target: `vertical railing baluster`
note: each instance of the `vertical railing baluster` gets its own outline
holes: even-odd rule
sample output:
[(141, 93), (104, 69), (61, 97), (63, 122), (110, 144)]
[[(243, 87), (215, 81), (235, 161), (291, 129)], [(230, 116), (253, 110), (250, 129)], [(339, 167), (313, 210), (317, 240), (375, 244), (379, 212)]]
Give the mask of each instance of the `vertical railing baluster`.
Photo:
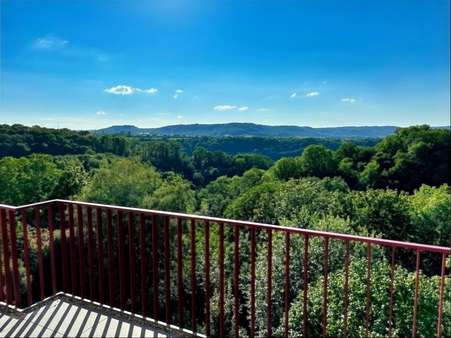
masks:
[(170, 281), (170, 264), (169, 231), (169, 225), (170, 219), (167, 215), (164, 219), (164, 260), (165, 278), (164, 276), (165, 284), (165, 311), (166, 323), (169, 324), (171, 323), (171, 296), (170, 292), (171, 288)]
[(239, 263), (240, 265), (239, 256), (239, 252), (240, 248), (239, 243), (239, 226), (235, 224), (234, 227), (234, 269), (233, 267), (234, 275), (233, 283), (234, 301), (234, 319), (235, 337), (239, 337), (240, 320), (239, 311), (239, 275), (240, 271)]
[(304, 234), (304, 244), (303, 267), (303, 322), (303, 336), (308, 338), (308, 296), (309, 274), (309, 236)]
[(446, 253), (442, 253), (441, 272), (439, 291), (439, 304), (438, 309), (437, 330), (437, 338), (440, 338), (442, 335), (442, 323), (443, 305), (444, 297), (445, 279), (445, 275), (446, 257), (447, 257)]
[(192, 331), (195, 333), (197, 329), (197, 325), (196, 304), (196, 251), (196, 222), (193, 218), (191, 221), (190, 237), (191, 235), (191, 290), (191, 304), (192, 326)]
[(136, 292), (136, 285), (135, 254), (135, 250), (136, 252), (134, 237), (134, 217), (132, 212), (128, 212), (128, 238), (129, 260), (129, 274), (130, 290), (131, 312), (133, 313), (135, 312)]
[(69, 233), (69, 241), (71, 265), (71, 279), (72, 293), (75, 294), (77, 293), (77, 285), (76, 258), (76, 254), (75, 249), (76, 251), (75, 239), (74, 222), (73, 205), (71, 202), (68, 206)]
[(255, 322), (256, 318), (255, 309), (255, 273), (256, 251), (256, 227), (252, 226), (250, 230), (251, 232), (250, 262), (250, 319), (251, 317), (250, 324), (250, 334), (251, 338), (255, 337)]
[(349, 240), (345, 240), (345, 260), (344, 265), (345, 263), (344, 295), (344, 334), (345, 338), (349, 337), (348, 336), (348, 317), (349, 295), (349, 253), (350, 255), (349, 248)]
[(10, 260), (9, 242), (8, 233), (8, 228), (6, 218), (6, 210), (1, 208), (0, 213), (0, 222), (2, 233), (3, 256), (5, 275), (6, 297), (5, 297), (8, 304), (12, 304), (13, 288), (13, 283), (11, 279)]
[[(27, 214), (27, 210), (21, 210), (21, 218), (23, 230), (23, 235), (24, 257), (24, 262), (26, 278), (27, 300), (28, 307), (32, 302), (32, 291), (31, 280), (30, 263), (29, 246), (28, 229)], [(1, 264), (0, 266), (0, 275), (1, 273)]]
[(116, 278), (115, 271), (114, 255), (113, 250), (113, 232), (112, 221), (113, 217), (111, 209), (107, 209), (107, 227), (108, 247), (109, 274), (108, 272), (109, 279), (109, 302), (111, 306), (115, 306), (115, 282)]
[(97, 229), (96, 227), (98, 246), (98, 273), (99, 277), (98, 281), (99, 293), (99, 301), (102, 305), (104, 302), (104, 290), (105, 286), (104, 279), (104, 268), (103, 237), (102, 214), (102, 208), (96, 208), (96, 223)]
[(272, 336), (272, 231), (270, 228), (267, 232), (268, 236), (267, 262), (267, 336), (270, 337)]
[(221, 221), (219, 224), (219, 337), (222, 338), (224, 337), (224, 298), (224, 225)]
[(118, 224), (118, 241), (119, 263), (119, 278), (120, 300), (120, 308), (124, 311), (126, 303), (125, 282), (125, 258), (124, 235), (123, 214), (120, 210), (117, 212)]
[[(4, 301), (6, 297), (5, 298), (4, 289), (5, 287), (6, 289), (6, 285), (3, 278), (3, 270), (4, 272), (3, 263), (3, 257), (2, 259), (3, 252), (0, 252), (0, 301)], [(0, 231), (2, 226), (1, 221), (1, 215), (0, 217)], [(4, 246), (3, 240), (2, 242), (2, 246)], [(3, 209), (0, 209), (0, 214), (2, 210)], [(5, 271), (6, 273), (6, 268)], [(1, 230), (0, 232), (1, 234)]]
[(368, 266), (367, 267), (367, 295), (365, 311), (365, 334), (367, 338), (369, 335), (369, 330), (371, 315), (371, 287), (372, 289), (371, 280), (371, 275), (372, 253), (372, 247), (371, 243), (368, 243), (368, 252), (367, 257), (368, 255), (367, 262)]
[(94, 282), (94, 252), (93, 233), (92, 212), (92, 208), (88, 206), (87, 210), (88, 230), (88, 252), (89, 274), (89, 282), (90, 300), (94, 300), (96, 296)]
[(45, 298), (44, 283), (44, 276), (43, 257), (42, 248), (41, 225), (41, 218), (40, 211), (39, 207), (34, 207), (35, 223), (37, 242), (37, 252), (38, 258), (39, 274), (40, 298), (41, 300)]
[(57, 291), (56, 266), (55, 248), (54, 239), (54, 221), (53, 208), (54, 204), (49, 204), (47, 207), (48, 219), (49, 237), (50, 253), (51, 269), (52, 291), (54, 295)]
[(204, 221), (205, 227), (205, 319), (206, 335), (210, 337), (210, 225), (208, 221)]
[(418, 306), (419, 288), (419, 278), (420, 258), (420, 251), (418, 248), (416, 251), (416, 262), (415, 283), (415, 292), (414, 297), (413, 314), (412, 335), (413, 338), (415, 338), (417, 333), (417, 310)]
[(183, 328), (183, 267), (182, 244), (182, 240), (183, 226), (181, 218), (177, 216), (177, 276), (178, 298), (178, 314), (179, 326)]
[(79, 260), (79, 274), (80, 294), (83, 299), (86, 295), (85, 288), (85, 264), (84, 251), (85, 253), (84, 244), (84, 233), (83, 226), (84, 228), (83, 219), (83, 209), (81, 205), (77, 205), (78, 232), (78, 238)]
[(327, 315), (328, 317), (328, 278), (329, 250), (329, 237), (325, 237), (324, 240), (324, 255), (323, 259), (324, 275), (324, 283), (323, 288), (324, 286), (323, 295), (323, 337), (327, 337), (328, 336), (328, 332), (327, 328), (328, 320)]
[(140, 217), (140, 252), (141, 266), (140, 270), (141, 278), (140, 282), (141, 286), (141, 311), (143, 316), (147, 316), (147, 294), (146, 290), (147, 290), (146, 286), (147, 266), (147, 257), (145, 249), (145, 214), (141, 212)]
[(285, 236), (285, 264), (284, 279), (285, 277), (284, 286), (284, 310), (285, 314), (284, 323), (284, 334), (286, 338), (288, 338), (289, 335), (288, 330), (289, 308), (289, 294), (290, 282), (289, 284), (290, 271), (289, 267), (290, 263), (290, 233), (286, 231)]
[(61, 245), (61, 254), (62, 272), (63, 286), (63, 290), (64, 292), (68, 292), (68, 275), (67, 250), (66, 245), (67, 247), (66, 238), (66, 226), (65, 211), (65, 207), (66, 207), (64, 203), (59, 203), (60, 219), (60, 223)]
[(395, 252), (396, 248), (392, 246), (391, 255), (390, 269), (390, 273), (389, 300), (389, 314), (388, 323), (389, 327), (388, 328), (388, 337), (391, 338), (392, 336), (393, 316), (394, 296), (394, 292), (395, 270)]
[(13, 269), (14, 285), (14, 289), (15, 303), (16, 307), (21, 307), (20, 288), (20, 281), (18, 263), (17, 248), (16, 225), (16, 214), (14, 210), (10, 210), (9, 213), (10, 237), (11, 243), (11, 248), (12, 254), (11, 254)]
[(153, 315), (155, 320), (158, 320), (159, 314), (158, 293), (158, 254), (157, 245), (158, 241), (157, 234), (157, 217), (154, 213), (152, 216), (152, 274), (153, 296)]

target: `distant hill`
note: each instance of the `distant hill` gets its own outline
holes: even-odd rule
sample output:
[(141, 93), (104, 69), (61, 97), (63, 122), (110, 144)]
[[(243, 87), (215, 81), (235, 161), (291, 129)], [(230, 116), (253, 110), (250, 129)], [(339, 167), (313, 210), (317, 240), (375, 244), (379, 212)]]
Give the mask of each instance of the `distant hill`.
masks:
[(146, 135), (163, 136), (247, 136), (270, 137), (305, 137), (328, 138), (382, 138), (395, 132), (396, 126), (390, 126), (333, 127), (323, 128), (315, 128), (303, 126), (272, 126), (249, 123), (226, 123), (224, 124), (187, 124), (173, 125), (156, 128), (140, 128), (130, 125), (119, 125), (93, 131), (94, 133), (103, 135), (114, 134)]

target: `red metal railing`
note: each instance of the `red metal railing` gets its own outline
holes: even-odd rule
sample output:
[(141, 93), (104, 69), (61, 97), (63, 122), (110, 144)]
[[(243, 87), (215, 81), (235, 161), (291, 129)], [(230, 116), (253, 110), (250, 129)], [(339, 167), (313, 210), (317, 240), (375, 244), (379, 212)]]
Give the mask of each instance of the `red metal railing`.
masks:
[[(389, 248), (390, 276), (387, 330), (389, 337), (392, 333), (395, 283), (396, 253), (400, 250), (414, 251), (415, 255), (415, 290), (413, 302), (412, 337), (416, 336), (418, 318), (419, 278), (422, 254), (441, 255), (436, 332), (439, 338), (442, 334), (446, 260), (451, 248), (258, 223), (152, 210), (61, 200), (53, 200), (19, 207), (0, 205), (0, 243), (2, 247), (0, 258), (0, 300), (20, 308), (58, 292), (63, 291), (146, 316), (184, 327), (190, 327), (196, 333), (200, 327), (205, 335), (240, 336), (241, 323), (246, 323), (245, 331), (252, 337), (256, 335), (256, 259), (258, 247), (266, 246), (266, 335), (271, 336), (273, 332), (273, 234), (280, 233), (284, 236), (283, 309), (282, 325), (285, 338), (289, 333), (289, 310), (293, 300), (289, 295), (290, 285), (290, 262), (302, 259), (303, 296), (302, 335), (307, 336), (309, 332), (309, 312), (310, 244), (314, 237), (323, 240), (323, 267), (322, 334), (328, 336), (328, 289), (331, 240), (342, 242), (344, 249), (343, 265), (344, 273), (344, 337), (349, 335), (349, 289), (350, 243), (360, 243), (367, 246), (367, 276), (364, 332), (369, 335), (371, 311), (372, 273), (372, 257), (376, 247)], [(226, 286), (231, 284), (231, 332), (226, 332)], [(240, 303), (244, 291), (239, 283), (244, 274), (248, 274), (248, 291), (247, 317)], [(292, 257), (292, 239), (299, 235), (303, 240), (303, 257)], [(210, 305), (213, 297), (217, 297), (217, 318), (213, 323)], [(248, 270), (244, 271), (239, 260), (242, 255), (248, 255)], [(212, 263), (212, 247), (217, 254)], [(37, 254), (32, 263), (31, 251)], [(203, 272), (199, 274), (199, 266), (203, 266)], [(227, 248), (231, 256), (226, 258)]]

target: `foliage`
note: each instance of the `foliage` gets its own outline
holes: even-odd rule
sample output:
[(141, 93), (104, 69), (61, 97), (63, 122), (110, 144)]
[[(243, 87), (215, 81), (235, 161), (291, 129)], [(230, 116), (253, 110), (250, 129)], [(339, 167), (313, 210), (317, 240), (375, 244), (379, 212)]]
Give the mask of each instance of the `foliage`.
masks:
[[(371, 284), (371, 310), (369, 324), (369, 337), (383, 337), (387, 336), (388, 309), (390, 293), (390, 266), (384, 259), (380, 259), (372, 264), (371, 272), (372, 280), (377, 282)], [(366, 258), (351, 259), (349, 271), (349, 295), (348, 316), (349, 333), (351, 337), (358, 337), (365, 336), (365, 312), (368, 286)], [(415, 274), (410, 272), (398, 266), (395, 272), (394, 287), (393, 337), (406, 337), (412, 335), (412, 303), (414, 298), (415, 284)], [(418, 336), (431, 337), (435, 335), (438, 303), (438, 293), (439, 277), (430, 277), (420, 274), (418, 313), (417, 332)], [(329, 275), (328, 282), (328, 335), (335, 337), (344, 337), (344, 270), (340, 269)], [(322, 334), (323, 280), (322, 276), (309, 286), (309, 335), (318, 336)], [(301, 337), (303, 330), (303, 295), (301, 291), (289, 311), (289, 328), (291, 337)], [(451, 315), (449, 306), (445, 306), (443, 318), (444, 336), (449, 336), (451, 324)], [(446, 291), (448, 295), (451, 290), (448, 282)]]

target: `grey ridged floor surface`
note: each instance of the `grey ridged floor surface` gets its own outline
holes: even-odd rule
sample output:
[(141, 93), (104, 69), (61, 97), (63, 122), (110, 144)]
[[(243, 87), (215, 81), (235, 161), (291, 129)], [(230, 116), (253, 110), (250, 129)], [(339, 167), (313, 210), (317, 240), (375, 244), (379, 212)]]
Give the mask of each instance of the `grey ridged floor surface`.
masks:
[(93, 306), (83, 306), (83, 302), (71, 302), (70, 300), (62, 298), (56, 298), (36, 307), (30, 312), (18, 314), (14, 313), (9, 313), (0, 309), (0, 337), (7, 337), (116, 337), (167, 337), (167, 334), (159, 331), (148, 326), (139, 321), (135, 324), (133, 320), (102, 314), (101, 308)]

